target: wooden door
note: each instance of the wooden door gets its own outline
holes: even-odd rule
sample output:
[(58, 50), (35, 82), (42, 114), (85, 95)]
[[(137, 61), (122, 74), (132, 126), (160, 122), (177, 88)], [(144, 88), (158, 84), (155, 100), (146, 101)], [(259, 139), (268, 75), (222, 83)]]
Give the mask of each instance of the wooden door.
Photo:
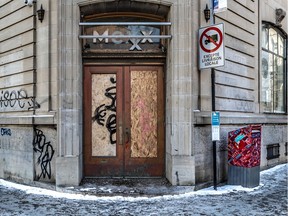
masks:
[(85, 66), (84, 71), (84, 160), (84, 168), (85, 176), (112, 177), (139, 177), (160, 176), (164, 176), (164, 129), (163, 72), (162, 67), (156, 66), (117, 66), (113, 67), (95, 66)]

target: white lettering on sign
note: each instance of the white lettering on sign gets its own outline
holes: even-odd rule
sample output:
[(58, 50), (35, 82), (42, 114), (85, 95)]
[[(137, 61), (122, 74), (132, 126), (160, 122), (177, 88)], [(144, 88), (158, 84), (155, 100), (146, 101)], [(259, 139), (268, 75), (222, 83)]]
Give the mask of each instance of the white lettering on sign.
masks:
[[(132, 34), (128, 31), (126, 34), (120, 31), (113, 31), (110, 35), (109, 33), (109, 29), (107, 29), (102, 33), (104, 34), (99, 34), (99, 32), (95, 30), (93, 31), (93, 35), (96, 36), (104, 36), (102, 37), (93, 39), (93, 43), (97, 43), (97, 39), (100, 42), (104, 41), (106, 44), (109, 43), (109, 38), (108, 40), (107, 36), (112, 35), (116, 36), (117, 35), (123, 36), (127, 35), (131, 35)], [(141, 43), (143, 44), (147, 42), (149, 43), (153, 43), (153, 41), (151, 38), (147, 37), (148, 38), (138, 39), (134, 38), (127, 40), (129, 41), (133, 44), (129, 50), (132, 51), (136, 49), (136, 50), (140, 51), (143, 49), (138, 45)], [(125, 40), (114, 38), (113, 39), (112, 37), (111, 42), (115, 44), (120, 44), (126, 42)], [(152, 35), (153, 31), (154, 30), (145, 31), (147, 30), (142, 30), (140, 31), (142, 35), (147, 36)]]
[[(153, 31), (154, 30), (150, 30), (149, 32), (142, 30), (141, 33), (145, 36), (147, 36), (152, 35)], [(141, 42), (141, 43), (145, 43), (147, 40), (149, 43), (153, 43), (153, 42), (151, 38), (144, 38)]]
[[(114, 38), (113, 37), (112, 42), (115, 44), (119, 44), (123, 43), (123, 40)], [(114, 35), (122, 35), (122, 32), (118, 31), (115, 31), (111, 34)]]
[[(93, 43), (97, 43), (97, 39), (101, 42), (104, 38), (105, 38), (105, 44), (106, 43), (108, 43), (108, 38), (106, 38), (104, 37), (107, 36), (108, 36), (108, 30), (109, 32), (108, 28), (101, 36), (104, 36), (103, 38), (96, 38), (93, 39)], [(93, 35), (96, 36), (100, 36), (100, 35), (97, 31), (93, 31)]]

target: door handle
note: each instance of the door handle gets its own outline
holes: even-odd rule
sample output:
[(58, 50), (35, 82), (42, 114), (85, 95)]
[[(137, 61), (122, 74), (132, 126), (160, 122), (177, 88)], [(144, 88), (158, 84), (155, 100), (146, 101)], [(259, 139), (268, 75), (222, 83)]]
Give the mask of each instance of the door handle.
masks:
[(125, 131), (126, 139), (125, 143), (131, 142), (130, 141), (130, 137), (131, 131), (130, 133), (130, 128), (126, 128)]

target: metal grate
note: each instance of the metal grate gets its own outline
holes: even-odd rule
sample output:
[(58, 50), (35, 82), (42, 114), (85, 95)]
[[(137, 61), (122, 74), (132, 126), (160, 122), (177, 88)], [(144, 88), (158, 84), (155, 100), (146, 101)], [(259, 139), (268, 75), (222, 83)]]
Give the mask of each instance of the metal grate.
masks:
[(279, 158), (280, 154), (279, 151), (280, 145), (279, 143), (277, 144), (271, 144), (267, 145), (267, 160), (277, 158)]

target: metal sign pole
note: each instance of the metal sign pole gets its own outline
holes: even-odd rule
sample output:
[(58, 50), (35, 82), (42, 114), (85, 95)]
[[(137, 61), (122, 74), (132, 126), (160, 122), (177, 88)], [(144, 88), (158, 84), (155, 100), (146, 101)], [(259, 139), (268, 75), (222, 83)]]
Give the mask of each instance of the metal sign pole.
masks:
[[(213, 180), (214, 190), (217, 190), (217, 156), (216, 145), (216, 141), (214, 140), (212, 140), (213, 150)], [(216, 111), (215, 110), (215, 69), (213, 68), (211, 69), (211, 73), (212, 91), (212, 112)]]
[[(212, 140), (213, 152), (213, 184), (214, 190), (217, 190), (217, 156), (216, 141), (214, 140)], [(211, 88), (212, 106), (212, 112), (216, 111), (215, 104), (215, 70), (212, 66), (211, 73)], [(213, 3), (214, 5), (213, 0), (211, 0), (211, 13), (212, 15), (210, 19), (211, 19), (211, 25), (214, 25), (215, 23), (215, 19), (214, 12), (213, 7), (214, 9)]]

